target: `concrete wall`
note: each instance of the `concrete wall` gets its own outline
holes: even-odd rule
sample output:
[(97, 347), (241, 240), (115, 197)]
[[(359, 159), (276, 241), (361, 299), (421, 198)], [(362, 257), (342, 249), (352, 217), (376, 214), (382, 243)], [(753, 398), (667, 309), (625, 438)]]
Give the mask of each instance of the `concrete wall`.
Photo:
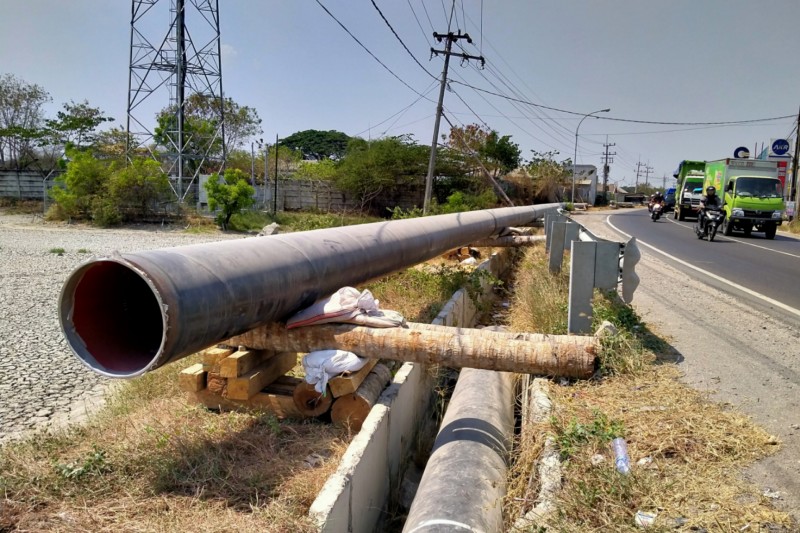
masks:
[[(345, 532), (366, 533), (374, 531), (386, 506), (392, 488), (397, 487), (404, 470), (404, 465), (413, 449), (421, 420), (428, 414), (428, 408), (432, 399), (433, 382), (425, 366), (414, 363), (404, 363), (371, 411), (360, 430), (347, 449), (336, 472), (330, 477), (310, 508), (309, 515), (316, 523), (320, 532), (339, 533)], [(454, 294), (432, 323), (456, 327), (473, 327), (477, 317), (477, 309), (465, 290), (461, 289)], [(513, 249), (505, 249), (478, 266), (500, 278), (510, 266)], [(484, 289), (492, 290), (488, 282)]]

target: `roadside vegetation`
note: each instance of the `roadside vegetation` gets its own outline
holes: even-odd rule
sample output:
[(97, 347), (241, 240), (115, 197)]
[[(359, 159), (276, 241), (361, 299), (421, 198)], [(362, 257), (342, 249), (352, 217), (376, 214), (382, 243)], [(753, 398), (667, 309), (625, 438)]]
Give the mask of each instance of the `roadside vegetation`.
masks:
[[(589, 381), (552, 380), (548, 389), (554, 409), (546, 422), (524, 427), (517, 439), (505, 508), (508, 530), (534, 506), (542, 480), (537, 469), (547, 437), (554, 438), (562, 466), (562, 487), (553, 501), (557, 510), (536, 522), (528, 523), (521, 531), (596, 532), (642, 530), (635, 520), (638, 511), (656, 516), (651, 531), (797, 531), (788, 514), (775, 510), (768, 496), (743, 480), (740, 469), (776, 451), (780, 443), (749, 419), (709, 400), (707, 396), (683, 384), (669, 345), (613, 294), (596, 293), (594, 301), (595, 327), (607, 319), (617, 328), (617, 333), (604, 338), (600, 371)], [(563, 334), (567, 327), (568, 274), (550, 275), (544, 250), (535, 248), (528, 251), (518, 271), (508, 322), (511, 330)], [(632, 472), (626, 476), (616, 471), (610, 441), (618, 436), (626, 439)]]

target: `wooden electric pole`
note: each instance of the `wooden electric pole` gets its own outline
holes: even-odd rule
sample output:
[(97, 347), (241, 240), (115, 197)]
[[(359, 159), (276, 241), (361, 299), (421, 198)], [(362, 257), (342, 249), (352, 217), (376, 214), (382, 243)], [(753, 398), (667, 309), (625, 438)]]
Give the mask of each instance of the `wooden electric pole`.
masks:
[(608, 201), (608, 181), (610, 166), (609, 168), (609, 163), (614, 161), (610, 156), (616, 155), (616, 152), (609, 152), (609, 148), (616, 145), (613, 143), (608, 144), (608, 138), (606, 138), (604, 158), (603, 171), (603, 198), (604, 206)]
[(429, 211), (432, 192), (432, 184), (435, 165), (440, 122), (443, 109), (443, 102), (444, 94), (447, 82), (447, 75), (449, 64), (449, 59), (451, 55), (458, 56), (465, 60), (473, 59), (480, 60), (483, 67), (485, 63), (483, 56), (476, 56), (460, 53), (454, 53), (451, 51), (452, 43), (465, 38), (469, 44), (473, 42), (467, 33), (461, 34), (460, 31), (458, 33), (448, 32), (445, 36), (434, 32), (433, 36), (439, 43), (446, 39), (445, 50), (437, 50), (431, 47), (431, 54), (434, 55), (444, 54), (445, 58), (441, 79), (440, 90), (434, 127), (428, 171), (426, 179), (423, 209), (423, 215), (427, 215)]

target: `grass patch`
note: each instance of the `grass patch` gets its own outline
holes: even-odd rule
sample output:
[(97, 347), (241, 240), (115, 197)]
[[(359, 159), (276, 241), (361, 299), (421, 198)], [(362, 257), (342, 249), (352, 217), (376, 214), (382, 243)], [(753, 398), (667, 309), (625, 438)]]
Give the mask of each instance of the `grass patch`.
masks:
[(382, 219), (344, 213), (326, 213), (309, 211), (297, 212), (280, 212), (275, 216), (268, 212), (257, 210), (251, 210), (233, 215), (228, 226), (228, 231), (247, 232), (259, 231), (264, 227), (273, 223), (279, 224), (283, 232), (294, 232), (345, 226), (382, 221)]
[(794, 234), (800, 234), (800, 219), (796, 218), (792, 221), (781, 225), (778, 229)]
[(60, 247), (55, 247), (57, 248), (50, 248), (49, 253), (55, 254), (62, 257), (65, 252), (65, 249)]
[[(550, 396), (554, 409), (547, 421), (523, 423), (517, 436), (504, 509), (507, 529), (533, 506), (541, 482), (537, 468), (548, 435), (553, 438), (562, 462), (562, 487), (555, 499), (556, 511), (529, 531), (587, 532), (640, 531), (634, 520), (637, 511), (657, 512), (654, 531), (688, 530), (737, 531), (796, 527), (787, 513), (775, 510), (770, 501), (740, 477), (741, 468), (778, 450), (773, 438), (746, 417), (731, 411), (681, 382), (681, 371), (669, 361), (670, 345), (649, 330), (632, 309), (612, 293), (596, 292), (593, 301), (594, 326), (607, 319), (618, 329), (616, 334), (603, 338), (600, 356), (602, 371), (589, 381), (550, 383)], [(550, 275), (543, 249), (529, 249), (517, 275), (515, 295), (509, 315), (513, 330), (561, 334), (566, 330), (568, 281), (564, 274)], [(618, 436), (625, 437), (633, 471), (627, 476), (616, 471), (610, 441)]]

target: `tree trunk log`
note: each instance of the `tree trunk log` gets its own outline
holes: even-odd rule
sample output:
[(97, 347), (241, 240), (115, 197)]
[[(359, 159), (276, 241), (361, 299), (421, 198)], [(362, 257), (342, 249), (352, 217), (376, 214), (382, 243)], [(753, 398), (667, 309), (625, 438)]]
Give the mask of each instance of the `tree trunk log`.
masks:
[(319, 416), (327, 412), (331, 407), (333, 400), (330, 390), (326, 390), (324, 395), (316, 391), (313, 385), (309, 384), (302, 380), (295, 388), (293, 395), (295, 405), (300, 413), (304, 416), (309, 417), (314, 417)]
[(508, 338), (518, 334), (490, 331), (453, 328), (443, 326), (433, 330), (418, 328), (371, 328), (351, 325), (325, 324), (287, 330), (282, 323), (271, 323), (235, 337), (229, 341), (255, 349), (271, 349), (282, 351), (308, 352), (323, 349), (340, 349), (350, 351), (362, 357), (380, 358), (429, 364), (437, 364), (454, 368), (470, 368), (554, 376), (581, 378), (590, 378), (596, 369), (599, 343), (596, 337), (552, 335), (531, 337), (531, 341)]
[(352, 431), (359, 431), (364, 421), (387, 384), (391, 379), (391, 372), (385, 365), (377, 364), (355, 392), (341, 396), (334, 401), (331, 411), (331, 422), (342, 424), (349, 424)]

